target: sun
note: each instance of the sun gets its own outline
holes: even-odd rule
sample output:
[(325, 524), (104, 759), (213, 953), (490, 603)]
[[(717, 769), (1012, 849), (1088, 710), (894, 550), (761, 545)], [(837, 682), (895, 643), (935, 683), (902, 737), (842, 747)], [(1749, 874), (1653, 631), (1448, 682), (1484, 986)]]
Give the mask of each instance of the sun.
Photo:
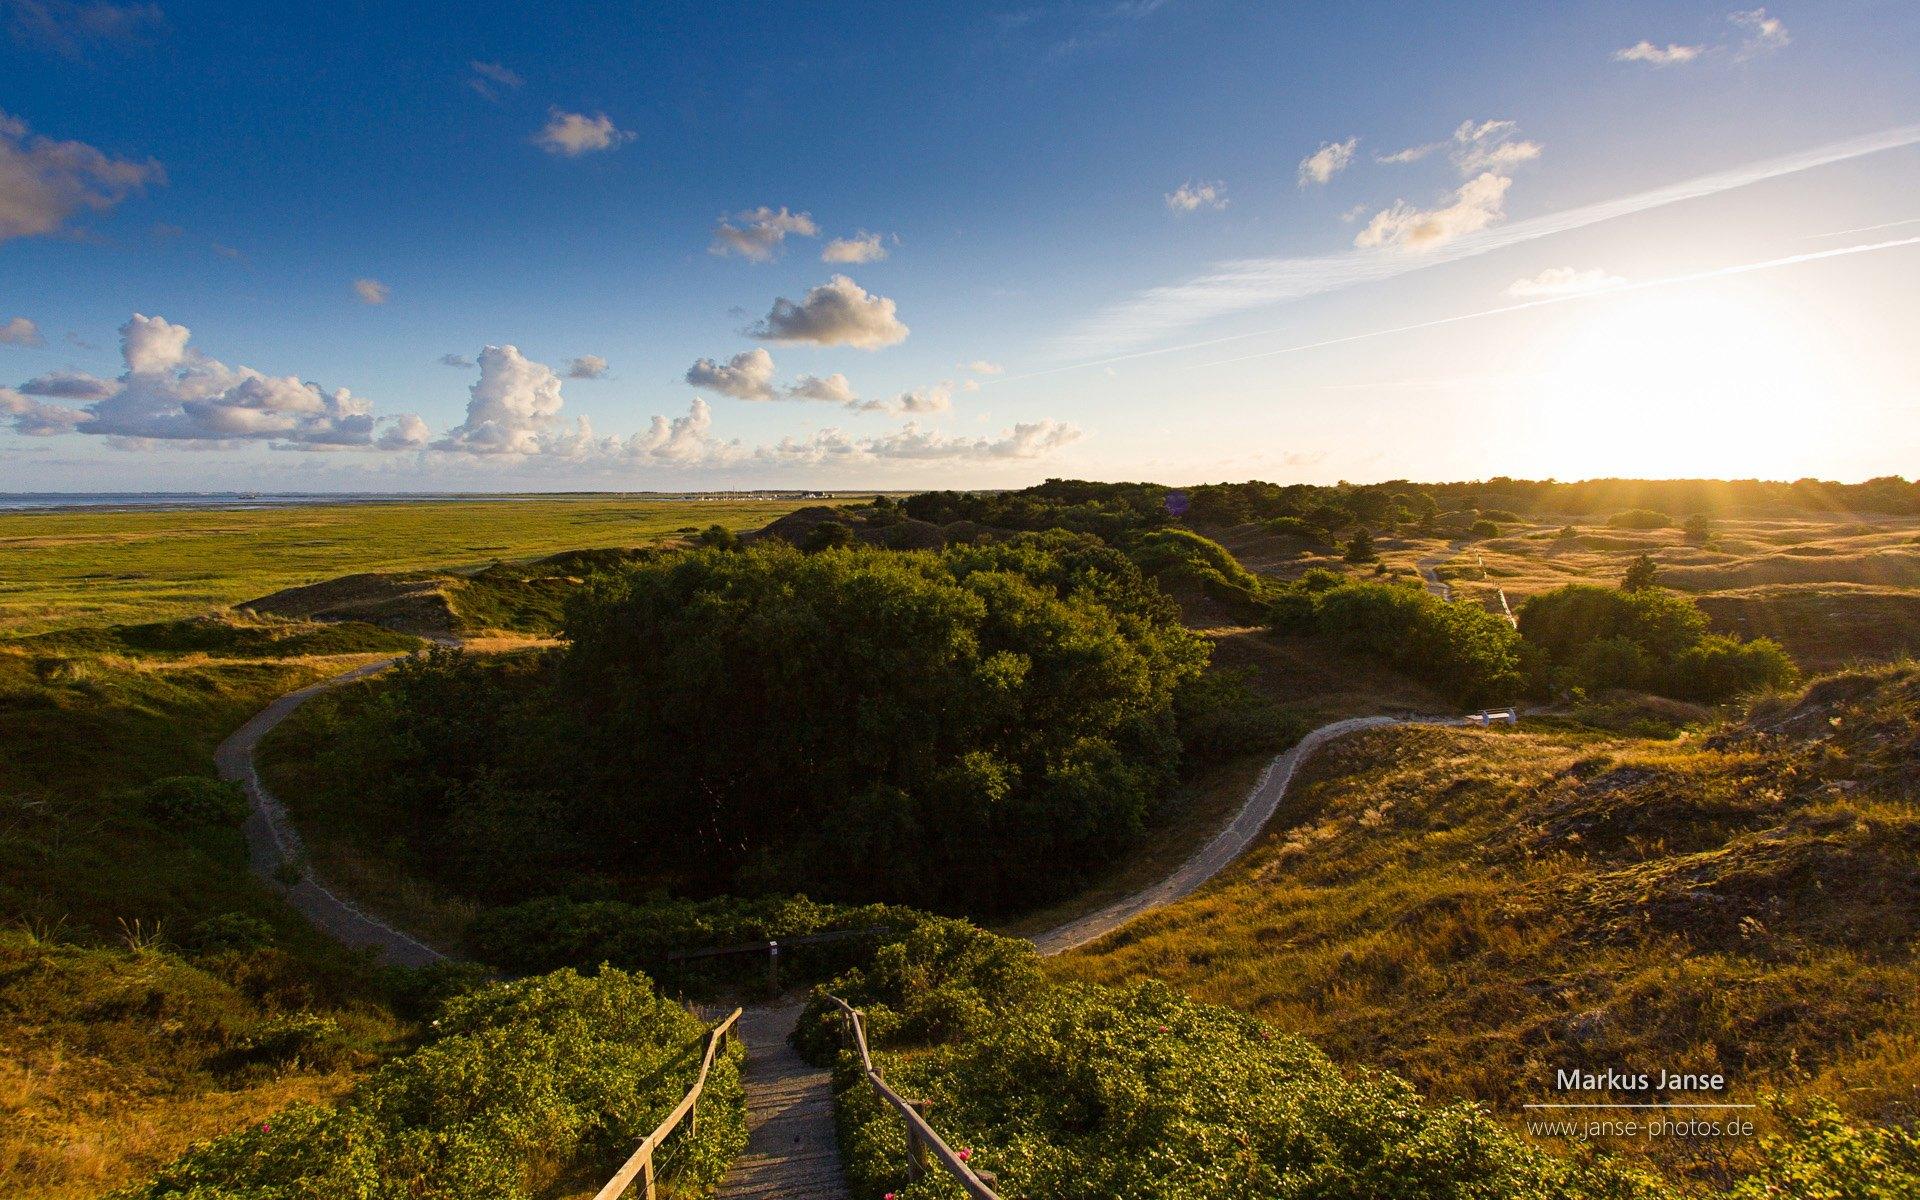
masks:
[(1539, 410), (1530, 421), (1539, 453), (1560, 478), (1608, 476), (1794, 478), (1820, 457), (1831, 435), (1821, 416), (1823, 395), (1832, 388), (1828, 345), (1820, 329), (1780, 296), (1726, 286), (1695, 286), (1682, 290), (1601, 296), (1570, 306), (1559, 337), (1542, 341), (1536, 359)]

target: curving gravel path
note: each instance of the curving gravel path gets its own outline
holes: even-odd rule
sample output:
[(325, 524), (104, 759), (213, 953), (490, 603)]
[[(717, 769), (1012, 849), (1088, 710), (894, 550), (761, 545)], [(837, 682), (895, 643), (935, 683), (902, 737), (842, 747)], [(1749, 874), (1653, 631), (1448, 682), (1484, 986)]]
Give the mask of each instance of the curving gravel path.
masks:
[(448, 956), (369, 914), (319, 883), (306, 863), (301, 837), (289, 820), (284, 807), (260, 779), (254, 758), (260, 743), (268, 733), (312, 697), (385, 670), (398, 660), (398, 656), (370, 663), (280, 697), (222, 742), (215, 752), (220, 778), (241, 783), (249, 800), (249, 815), (244, 827), (251, 868), (314, 925), (350, 947), (375, 949), (384, 962), (407, 966), (423, 966), (444, 960)]

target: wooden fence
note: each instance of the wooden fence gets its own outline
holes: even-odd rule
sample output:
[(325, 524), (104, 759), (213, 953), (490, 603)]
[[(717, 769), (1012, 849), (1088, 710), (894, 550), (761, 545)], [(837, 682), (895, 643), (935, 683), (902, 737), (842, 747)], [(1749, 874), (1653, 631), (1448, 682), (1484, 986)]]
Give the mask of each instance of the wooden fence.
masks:
[(594, 1200), (614, 1200), (626, 1194), (637, 1179), (641, 1184), (637, 1194), (643, 1200), (655, 1200), (656, 1190), (653, 1155), (682, 1121), (689, 1118), (689, 1137), (697, 1134), (697, 1107), (716, 1057), (724, 1051), (727, 1038), (743, 1012), (737, 1008), (709, 1032), (704, 1056), (696, 1081), (679, 1103), (645, 1139), (620, 1169), (596, 1195)]
[(930, 1170), (929, 1159), (958, 1182), (968, 1195), (976, 1200), (1000, 1200), (991, 1185), (998, 1182), (991, 1172), (974, 1170), (940, 1138), (925, 1118), (931, 1104), (905, 1100), (887, 1084), (872, 1062), (865, 1032), (863, 1015), (840, 998), (828, 996), (843, 1013), (848, 1039), (859, 1056), (864, 1076), (882, 1100), (898, 1112), (906, 1126), (907, 1148), (907, 1166), (910, 1178), (918, 1180)]

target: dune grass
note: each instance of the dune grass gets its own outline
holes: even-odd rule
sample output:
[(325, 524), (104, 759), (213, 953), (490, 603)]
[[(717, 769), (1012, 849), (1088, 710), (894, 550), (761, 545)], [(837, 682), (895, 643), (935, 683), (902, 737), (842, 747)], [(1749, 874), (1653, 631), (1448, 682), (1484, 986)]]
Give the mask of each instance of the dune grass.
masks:
[[(1853, 1117), (1891, 1125), (1920, 1117), (1920, 969), (1913, 950), (1920, 925), (1920, 816), (1907, 781), (1920, 730), (1920, 672), (1908, 666), (1818, 687), (1800, 707), (1751, 727), (1667, 740), (1634, 739), (1564, 721), (1514, 732), (1402, 727), (1334, 742), (1308, 765), (1267, 837), (1214, 886), (1052, 964), (1061, 977), (1112, 984), (1149, 976), (1308, 1036), (1342, 1062), (1390, 1068), (1434, 1096), (1480, 1100), (1519, 1126), (1522, 1104), (1550, 1098), (1556, 1068), (1724, 1071), (1736, 1101), (1770, 1092), (1833, 1099)], [(1655, 1154), (1668, 1169), (1720, 1183), (1751, 1162), (1752, 1139), (1673, 1140), (1620, 1146)]]
[(810, 501), (690, 500), (610, 496), (580, 496), (302, 506), (248, 510), (0, 513), (0, 554), (7, 566), (0, 578), (0, 636), (87, 625), (132, 624), (203, 612), (287, 588), (356, 572), (470, 568), (567, 549), (638, 545), (717, 523), (735, 530), (756, 528)]

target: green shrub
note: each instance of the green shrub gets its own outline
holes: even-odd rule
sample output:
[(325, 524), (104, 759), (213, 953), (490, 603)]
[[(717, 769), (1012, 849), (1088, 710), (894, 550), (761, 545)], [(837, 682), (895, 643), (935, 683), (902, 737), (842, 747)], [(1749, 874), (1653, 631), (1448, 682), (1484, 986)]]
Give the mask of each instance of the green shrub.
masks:
[(1505, 620), (1472, 603), (1443, 601), (1411, 582), (1346, 581), (1328, 587), (1324, 578), (1302, 578), (1272, 606), (1272, 621), (1281, 631), (1314, 633), (1331, 639), (1349, 651), (1366, 654), (1435, 684), (1466, 705), (1488, 703), (1510, 698), (1522, 681), (1519, 637)]
[(1674, 519), (1664, 512), (1642, 508), (1619, 512), (1608, 518), (1608, 526), (1618, 529), (1648, 530), (1672, 527)]
[(1483, 519), (1477, 519), (1468, 528), (1469, 535), (1475, 538), (1489, 538), (1498, 536), (1500, 532), (1500, 526), (1491, 520)]
[(1358, 527), (1348, 542), (1343, 556), (1345, 561), (1351, 563), (1365, 563), (1376, 562), (1379, 558), (1371, 531), (1364, 527)]
[[(696, 1077), (705, 1042), (705, 1026), (684, 1009), (659, 997), (644, 977), (611, 970), (591, 979), (569, 971), (482, 988), (448, 1002), (426, 1045), (378, 1069), (335, 1107), (296, 1106), (253, 1127), (197, 1146), (145, 1184), (115, 1193), (122, 1200), (243, 1200), (334, 1200), (339, 1197), (431, 1196), (445, 1200), (518, 1200), (548, 1191), (563, 1178), (607, 1175), (677, 1102)], [(717, 1064), (701, 1105), (698, 1135), (682, 1130), (658, 1161), (663, 1174), (688, 1196), (708, 1194), (746, 1139), (736, 1049)], [(292, 1027), (262, 1034), (295, 1043), (320, 1035), (318, 1030)]]
[(1250, 668), (1214, 668), (1184, 687), (1175, 697), (1182, 747), (1188, 759), (1198, 762), (1217, 761), (1248, 752), (1275, 752), (1295, 742), (1306, 732), (1307, 719), (1281, 706), (1269, 692), (1254, 686), (1255, 674)]
[(1265, 528), (1271, 533), (1281, 536), (1293, 537), (1318, 544), (1324, 544), (1323, 531), (1299, 517), (1291, 516), (1279, 516), (1265, 522)]
[(1728, 1200), (1772, 1200), (1776, 1197), (1792, 1197), (1796, 1200), (1909, 1200), (1920, 1193), (1920, 1131), (1898, 1126), (1862, 1127), (1849, 1124), (1832, 1104), (1818, 1100), (1799, 1107), (1775, 1106), (1786, 1128), (1783, 1133), (1764, 1138), (1761, 1145), (1767, 1164), (1733, 1188)]
[(233, 828), (245, 822), (248, 809), (246, 797), (239, 785), (203, 776), (174, 776), (160, 779), (139, 789), (135, 795), (140, 810), (157, 823), (174, 830), (189, 831), (208, 827)]
[(243, 912), (224, 912), (200, 921), (191, 930), (188, 939), (189, 948), (200, 954), (247, 953), (272, 945), (275, 940), (274, 928), (264, 919)]
[(1788, 687), (1798, 679), (1798, 669), (1782, 647), (1768, 637), (1744, 642), (1725, 635), (1709, 635), (1676, 655), (1667, 668), (1665, 687), (1666, 694), (1685, 699), (1713, 701)]
[(1510, 510), (1498, 508), (1482, 509), (1480, 515), (1484, 520), (1501, 523), (1519, 523), (1522, 519), (1519, 514)]
[(1786, 686), (1798, 676), (1792, 661), (1776, 643), (1764, 638), (1748, 642), (1707, 632), (1707, 619), (1691, 598), (1649, 586), (1630, 590), (1574, 584), (1530, 597), (1517, 615), (1521, 634), (1540, 657), (1534, 676), (1541, 684), (1594, 692), (1614, 688), (1654, 690), (1685, 700), (1720, 701), (1751, 692)]
[[(1391, 1075), (1370, 1071), (1349, 1077), (1306, 1040), (1278, 1034), (1251, 1018), (1186, 999), (1151, 981), (1121, 990), (1072, 985), (1047, 990), (1031, 1004), (999, 1012), (964, 1043), (908, 1057), (882, 1053), (879, 1064), (893, 1088), (932, 1103), (935, 1124), (949, 1145), (969, 1150), (970, 1164), (996, 1173), (999, 1194), (1066, 1200), (1368, 1200), (1441, 1197), (1481, 1200), (1649, 1200), (1666, 1194), (1652, 1181), (1625, 1168), (1565, 1159), (1528, 1146), (1474, 1105), (1426, 1105), (1407, 1083)], [(839, 1073), (843, 1158), (857, 1194), (919, 1200), (956, 1194), (943, 1179), (907, 1183), (900, 1121), (845, 1065)]]
[(1207, 595), (1252, 620), (1258, 620), (1267, 588), (1262, 580), (1247, 570), (1226, 548), (1205, 537), (1184, 529), (1159, 529), (1143, 535), (1130, 550), (1130, 556), (1146, 575), (1165, 585), (1187, 584), (1200, 587)]
[(766, 955), (745, 954), (676, 961), (675, 953), (792, 939), (839, 930), (882, 929), (872, 936), (781, 948), (780, 976), (787, 985), (827, 978), (870, 956), (878, 943), (903, 936), (928, 916), (918, 910), (878, 904), (859, 906), (820, 904), (799, 896), (749, 898), (721, 897), (703, 901), (663, 900), (642, 904), (607, 901), (578, 902), (552, 896), (482, 912), (467, 929), (468, 952), (505, 972), (530, 973), (568, 965), (588, 970), (602, 963), (645, 970), (661, 983), (686, 989), (766, 978)]
[(903, 938), (881, 947), (868, 963), (814, 990), (795, 1033), (796, 1045), (814, 1062), (828, 1062), (843, 1042), (841, 1015), (827, 995), (837, 996), (863, 1012), (870, 1039), (877, 1044), (931, 1045), (959, 1040), (980, 1033), (1013, 1006), (1024, 1003), (1039, 990), (1042, 978), (1035, 949), (1029, 940), (997, 936), (962, 920), (931, 918), (918, 925)]

